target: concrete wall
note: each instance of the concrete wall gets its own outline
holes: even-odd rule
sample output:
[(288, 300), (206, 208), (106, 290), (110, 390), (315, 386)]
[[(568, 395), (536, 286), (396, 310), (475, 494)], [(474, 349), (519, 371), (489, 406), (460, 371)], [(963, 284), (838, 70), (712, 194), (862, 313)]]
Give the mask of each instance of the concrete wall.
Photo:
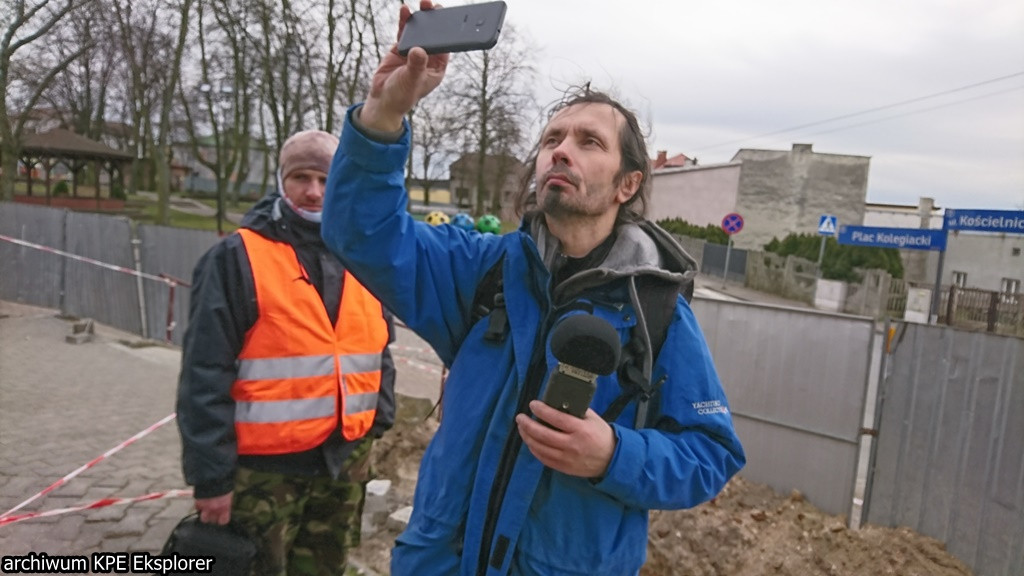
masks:
[(794, 144), (791, 151), (740, 150), (732, 160), (742, 162), (736, 210), (745, 218), (744, 230), (733, 238), (737, 248), (760, 249), (775, 237), (782, 238), (792, 232), (815, 234), (822, 214), (837, 215), (840, 224), (860, 225), (863, 221), (870, 157), (815, 153), (809, 144)]
[(720, 225), (724, 216), (735, 210), (741, 165), (738, 163), (659, 170), (652, 175), (651, 202), (648, 211), (648, 219), (656, 222), (663, 219), (678, 218), (698, 226), (710, 224)]

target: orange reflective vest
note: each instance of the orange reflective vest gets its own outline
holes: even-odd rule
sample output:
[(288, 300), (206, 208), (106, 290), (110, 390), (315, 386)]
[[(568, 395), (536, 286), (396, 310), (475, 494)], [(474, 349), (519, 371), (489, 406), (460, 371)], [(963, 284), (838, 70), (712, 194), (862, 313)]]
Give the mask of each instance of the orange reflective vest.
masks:
[(344, 275), (340, 307), (336, 324), (332, 326), (317, 290), (308, 280), (293, 248), (288, 244), (270, 240), (250, 230), (239, 229), (253, 273), (259, 317), (246, 335), (238, 361), (238, 375), (231, 392), (236, 404), (235, 423), (238, 454), (267, 455), (298, 452), (317, 447), (332, 433), (340, 427), (344, 438), (351, 441), (363, 437), (371, 427), (374, 419), (381, 382), (382, 353), (388, 341), (388, 332), (380, 303), (346, 271)]

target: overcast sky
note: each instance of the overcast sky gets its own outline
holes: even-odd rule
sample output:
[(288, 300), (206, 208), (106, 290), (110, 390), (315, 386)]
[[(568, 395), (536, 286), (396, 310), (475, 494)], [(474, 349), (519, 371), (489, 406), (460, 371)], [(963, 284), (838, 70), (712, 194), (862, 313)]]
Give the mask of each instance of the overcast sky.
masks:
[(728, 0), (688, 1), (508, 0), (507, 19), (536, 49), (538, 92), (544, 102), (554, 101), (566, 86), (586, 81), (620, 96), (650, 125), (650, 153), (660, 150), (696, 157), (701, 165), (726, 162), (741, 148), (789, 150), (794, 142), (812, 144), (815, 152), (870, 156), (868, 202), (916, 205), (920, 196), (932, 197), (943, 208), (1024, 210), (1024, 0)]

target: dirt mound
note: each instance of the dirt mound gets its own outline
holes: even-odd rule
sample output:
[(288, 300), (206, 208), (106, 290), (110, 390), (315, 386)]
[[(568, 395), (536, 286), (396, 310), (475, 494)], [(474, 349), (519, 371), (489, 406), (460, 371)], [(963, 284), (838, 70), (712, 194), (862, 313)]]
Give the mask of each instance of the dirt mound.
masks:
[[(813, 575), (844, 576), (971, 576), (970, 570), (946, 551), (941, 543), (909, 530), (867, 526), (855, 531), (846, 529), (845, 517), (824, 514), (796, 492), (787, 496), (742, 478), (734, 478), (713, 501), (686, 511), (652, 511), (648, 543), (648, 561), (641, 571), (641, 576), (749, 576), (772, 575), (802, 576)], [(401, 415), (395, 428), (375, 445), (374, 464), (378, 477), (392, 480), (391, 509), (411, 505), (419, 460), (438, 423), (430, 417)], [(389, 573), (390, 549), (397, 534), (386, 529), (366, 538), (352, 554), (353, 560), (381, 575)]]

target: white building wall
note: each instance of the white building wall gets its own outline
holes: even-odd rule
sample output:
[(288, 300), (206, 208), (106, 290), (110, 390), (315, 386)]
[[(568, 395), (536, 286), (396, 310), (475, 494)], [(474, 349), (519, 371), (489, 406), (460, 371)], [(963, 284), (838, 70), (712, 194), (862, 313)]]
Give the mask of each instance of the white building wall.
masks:
[(678, 218), (698, 226), (710, 224), (719, 225), (724, 216), (735, 210), (740, 172), (740, 163), (725, 164), (677, 168), (655, 171), (652, 175), (651, 201), (648, 210), (648, 219), (656, 222), (663, 219)]
[[(948, 237), (946, 254), (943, 269), (942, 284), (945, 288), (952, 284), (956, 271), (967, 274), (966, 287), (995, 291), (1000, 291), (1003, 278), (1017, 279), (1024, 287), (1024, 235), (965, 232), (951, 232)], [(937, 266), (937, 256), (929, 259), (930, 277), (934, 279)]]

